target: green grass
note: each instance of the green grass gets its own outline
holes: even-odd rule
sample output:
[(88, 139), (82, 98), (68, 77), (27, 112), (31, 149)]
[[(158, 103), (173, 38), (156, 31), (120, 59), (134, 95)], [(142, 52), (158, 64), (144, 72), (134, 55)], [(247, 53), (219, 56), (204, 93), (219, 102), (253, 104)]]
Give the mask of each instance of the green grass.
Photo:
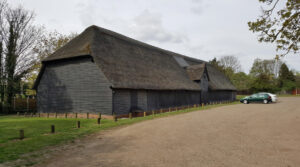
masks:
[[(106, 119), (101, 119), (101, 126), (97, 125), (97, 120), (95, 119), (54, 118), (35, 118), (11, 116), (0, 116), (0, 163), (14, 160), (19, 159), (21, 155), (35, 151), (40, 150), (45, 147), (59, 144), (70, 141), (83, 136), (89, 134), (102, 130), (123, 125), (127, 125), (146, 120), (152, 119), (185, 113), (198, 110), (210, 109), (210, 108), (239, 103), (234, 101), (234, 103), (224, 104), (209, 105), (202, 108), (194, 108), (159, 114), (153, 115), (155, 116), (150, 115), (145, 117), (139, 117), (131, 119), (120, 119), (116, 122)], [(19, 140), (19, 129), (23, 129), (25, 133), (25, 139)], [(50, 134), (50, 125), (55, 125), (56, 134)], [(76, 128), (76, 122), (79, 120), (81, 123), (81, 129)]]

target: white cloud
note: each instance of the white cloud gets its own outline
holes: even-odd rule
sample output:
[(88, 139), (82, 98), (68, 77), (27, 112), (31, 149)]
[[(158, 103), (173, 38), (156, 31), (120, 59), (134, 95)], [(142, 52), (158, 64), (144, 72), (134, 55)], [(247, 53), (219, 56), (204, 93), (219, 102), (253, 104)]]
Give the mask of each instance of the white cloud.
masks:
[(181, 43), (189, 39), (188, 38), (188, 37), (182, 33), (169, 32), (168, 30), (163, 27), (162, 22), (162, 17), (161, 15), (156, 13), (152, 13), (147, 10), (145, 10), (133, 19), (133, 23), (130, 27), (130, 28), (134, 33), (136, 38), (143, 41), (147, 42), (151, 42), (152, 41), (164, 43), (168, 42), (175, 43)]

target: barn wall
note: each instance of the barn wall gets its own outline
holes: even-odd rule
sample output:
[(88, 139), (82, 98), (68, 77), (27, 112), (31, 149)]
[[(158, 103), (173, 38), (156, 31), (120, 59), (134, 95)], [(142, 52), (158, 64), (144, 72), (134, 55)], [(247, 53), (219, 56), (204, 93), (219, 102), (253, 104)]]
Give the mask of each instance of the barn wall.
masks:
[(76, 59), (67, 60), (61, 61), (51, 62), (47, 63), (43, 74), (37, 88), (37, 103), (39, 112), (56, 112), (60, 113), (69, 112), (74, 112), (83, 113), (88, 112), (92, 113), (96, 112), (100, 112), (104, 114), (112, 114), (112, 91), (109, 83), (103, 74), (97, 66), (91, 60), (91, 58), (78, 58)]
[(230, 100), (228, 101), (234, 101), (236, 96), (236, 91), (230, 91), (222, 90), (214, 91), (210, 90), (208, 93), (206, 98), (208, 99), (207, 102), (213, 102), (226, 101)]
[(200, 92), (188, 91), (166, 91), (144, 90), (140, 90), (120, 89), (114, 89), (114, 103), (113, 101), (114, 107), (114, 111), (117, 115), (128, 114), (129, 112), (137, 110), (142, 111), (156, 110), (156, 109), (172, 107), (179, 106), (183, 106), (196, 104), (200, 104)]

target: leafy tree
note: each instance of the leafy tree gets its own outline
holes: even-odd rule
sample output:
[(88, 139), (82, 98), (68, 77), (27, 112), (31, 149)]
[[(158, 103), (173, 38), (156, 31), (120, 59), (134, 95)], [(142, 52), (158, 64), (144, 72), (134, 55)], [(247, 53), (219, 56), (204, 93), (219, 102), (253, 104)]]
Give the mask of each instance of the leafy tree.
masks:
[(261, 73), (263, 74), (260, 74), (255, 78), (254, 79), (251, 83), (250, 86), (250, 90), (254, 92), (274, 92), (278, 91), (278, 87), (277, 89), (276, 84), (273, 79), (272, 81), (269, 76), (265, 74)]
[(33, 47), (36, 43), (39, 38), (40, 32), (41, 34), (41, 29), (33, 25), (34, 13), (26, 10), (20, 6), (16, 8), (13, 8), (7, 5), (5, 1), (0, 2), (1, 6), (6, 6), (2, 11), (1, 9), (0, 28), (0, 34), (3, 41), (3, 49), (5, 56), (4, 70), (5, 74), (5, 81), (7, 85), (6, 92), (7, 98), (7, 102), (10, 106), (12, 102), (12, 98), (16, 92), (16, 88), (21, 80), (30, 70), (35, 59), (31, 51)]
[(250, 84), (250, 90), (255, 92), (262, 91), (266, 91), (273, 92), (278, 91), (277, 87), (276, 85), (277, 81), (275, 77), (274, 71), (275, 65), (274, 65), (275, 60), (266, 60), (256, 59), (253, 64), (249, 74), (252, 79), (251, 83)]
[(295, 88), (296, 86), (295, 77), (292, 71), (291, 72), (285, 63), (283, 63), (280, 69), (279, 76), (279, 87), (283, 90), (291, 90)]
[[(60, 48), (62, 47), (71, 40), (77, 36), (77, 34), (76, 33), (72, 33), (68, 35), (64, 35), (54, 31), (55, 32), (44, 33), (40, 39), (38, 43), (33, 49), (33, 53), (37, 55), (37, 60), (34, 65), (33, 65), (29, 74), (29, 75), (26, 76), (26, 82), (29, 86), (30, 84), (32, 87), (34, 82), (37, 77), (37, 75), (40, 70), (42, 64), (42, 60), (50, 55)], [(32, 92), (28, 94), (34, 94), (36, 93), (28, 90), (26, 91), (28, 92)]]
[[(252, 22), (248, 22), (249, 30), (255, 33), (258, 33), (258, 41), (260, 42), (275, 43), (277, 47), (276, 50), (283, 52), (275, 56), (278, 58), (288, 54), (291, 52), (295, 53), (299, 53), (300, 29), (300, 0), (286, 0), (282, 1), (276, 0), (258, 0), (262, 3), (267, 6), (268, 9), (262, 7), (262, 13), (257, 20)], [(284, 8), (278, 9), (279, 5), (278, 4), (282, 3), (285, 2)]]
[(233, 83), (238, 90), (248, 90), (250, 86), (251, 82), (251, 77), (246, 74), (247, 73), (241, 72), (237, 72), (239, 73), (234, 73), (231, 78), (232, 83)]

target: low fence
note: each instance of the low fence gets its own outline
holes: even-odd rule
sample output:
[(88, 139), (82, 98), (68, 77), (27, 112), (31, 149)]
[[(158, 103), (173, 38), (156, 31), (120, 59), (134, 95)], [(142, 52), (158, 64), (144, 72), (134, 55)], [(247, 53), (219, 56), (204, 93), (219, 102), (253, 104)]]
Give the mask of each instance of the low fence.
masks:
[(210, 105), (220, 104), (224, 104), (234, 102), (232, 101), (218, 101), (214, 102), (198, 104), (183, 106), (171, 107), (167, 108), (163, 108), (155, 110), (145, 111), (138, 111), (122, 115), (102, 115), (101, 117), (101, 113), (46, 113), (26, 112), (28, 111), (22, 112), (17, 112), (18, 117), (19, 116), (32, 117), (38, 117), (57, 118), (79, 118), (96, 119), (100, 117), (108, 119), (123, 118), (142, 117), (146, 117), (144, 116), (159, 114), (163, 113), (176, 111), (180, 110), (189, 109), (207, 106)]
[(297, 88), (293, 90), (292, 93), (294, 95), (300, 95), (300, 88)]
[(36, 99), (34, 98), (13, 98), (12, 103), (11, 105), (5, 104), (6, 103), (1, 103), (0, 106), (1, 111), (0, 114), (2, 113), (7, 114), (11, 114), (19, 112), (19, 113), (30, 112), (36, 112), (37, 110)]

